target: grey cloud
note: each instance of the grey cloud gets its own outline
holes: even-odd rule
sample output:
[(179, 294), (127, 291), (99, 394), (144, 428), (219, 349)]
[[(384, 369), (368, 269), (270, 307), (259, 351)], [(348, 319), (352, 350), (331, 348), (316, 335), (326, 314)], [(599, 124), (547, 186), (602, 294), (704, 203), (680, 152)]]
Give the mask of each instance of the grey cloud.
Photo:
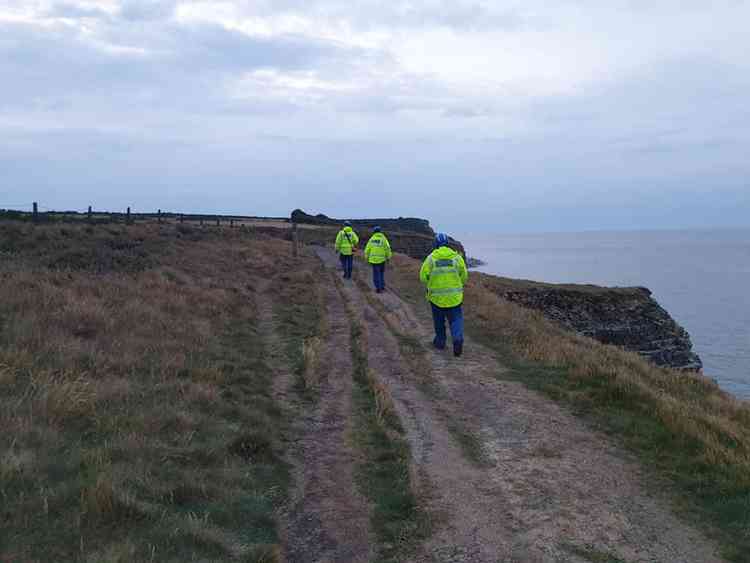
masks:
[(486, 108), (478, 107), (458, 106), (454, 105), (443, 110), (443, 115), (446, 117), (473, 118), (491, 115), (493, 112)]
[(70, 2), (59, 2), (52, 5), (43, 15), (53, 18), (60, 18), (77, 19), (84, 18), (107, 19), (111, 16), (106, 11), (90, 6), (83, 6), (79, 4)]
[(135, 22), (139, 21), (160, 20), (167, 19), (172, 16), (174, 9), (177, 4), (177, 0), (125, 0), (121, 5), (120, 17), (126, 20)]
[[(715, 217), (724, 209), (726, 224), (743, 220), (743, 213), (750, 213), (747, 186), (742, 186), (737, 171), (696, 172), (690, 168), (668, 176), (657, 176), (652, 169), (624, 176), (621, 164), (601, 166), (579, 161), (579, 151), (572, 147), (562, 153), (555, 143), (506, 142), (482, 145), (461, 140), (382, 142), (333, 142), (320, 138), (299, 139), (282, 136), (246, 137), (242, 143), (213, 144), (207, 140), (175, 142), (163, 139), (143, 140), (139, 134), (109, 133), (70, 130), (53, 134), (20, 134), (29, 141), (15, 144), (23, 148), (8, 150), (0, 142), (0, 160), (12, 163), (8, 169), (18, 194), (32, 195), (49, 206), (84, 207), (90, 203), (113, 207), (134, 205), (141, 208), (282, 214), (299, 205), (333, 214), (366, 215), (371, 212), (350, 199), (351, 189), (374, 190), (382, 197), (378, 207), (383, 213), (423, 215), (450, 228), (489, 228), (494, 225), (504, 229), (564, 227), (568, 218), (581, 227), (628, 226), (641, 219), (641, 226), (679, 226), (704, 205), (708, 213), (700, 221)], [(460, 195), (447, 210), (436, 195), (458, 191)], [(691, 214), (686, 217), (663, 211), (665, 199)]]
[(392, 28), (421, 28), (442, 27), (466, 31), (495, 29), (514, 30), (538, 27), (541, 23), (541, 18), (534, 14), (515, 7), (504, 7), (500, 3), (475, 0), (434, 0), (419, 2), (408, 0), (394, 0), (390, 2), (384, 2), (377, 0), (270, 0), (257, 7), (266, 14), (295, 13), (303, 12), (325, 18), (343, 19), (353, 24), (359, 29)]
[(119, 105), (123, 109), (141, 105), (177, 107), (187, 104), (203, 111), (221, 111), (229, 102), (224, 93), (226, 82), (245, 72), (261, 68), (296, 70), (313, 68), (327, 60), (346, 66), (348, 60), (361, 60), (361, 52), (330, 42), (291, 36), (257, 38), (213, 25), (180, 26), (171, 22), (146, 23), (147, 29), (134, 31), (119, 29), (103, 34), (103, 39), (119, 47), (144, 48), (145, 52), (108, 52), (91, 43), (69, 26), (61, 25), (51, 29), (25, 24), (0, 24), (0, 82), (6, 85), (0, 95), (0, 110), (22, 107), (85, 105), (95, 98), (95, 105)]
[[(515, 97), (505, 105), (502, 93), (476, 88), (457, 89), (449, 80), (404, 71), (395, 52), (351, 48), (334, 42), (297, 36), (251, 37), (213, 25), (183, 25), (171, 18), (171, 8), (138, 1), (112, 16), (58, 5), (58, 16), (96, 19), (94, 38), (106, 45), (144, 48), (145, 53), (101, 49), (72, 25), (37, 26), (5, 23), (0, 25), (0, 165), (6, 192), (43, 201), (47, 206), (172, 208), (177, 210), (285, 214), (293, 207), (307, 207), (335, 215), (393, 214), (427, 216), (449, 229), (461, 226), (553, 228), (572, 220), (583, 229), (605, 226), (668, 226), (710, 217), (740, 224), (749, 214), (750, 145), (750, 73), (719, 57), (688, 52), (642, 64), (636, 60), (629, 75), (616, 72), (594, 77), (570, 95)], [(503, 23), (503, 13), (487, 3), (393, 3), (324, 1), (312, 2), (269, 2), (268, 14), (293, 13), (298, 9), (321, 17), (342, 18), (355, 29), (397, 26), (427, 29), (450, 27), (456, 30), (525, 28), (540, 21), (520, 12)], [(248, 81), (241, 99), (227, 95), (227, 87), (243, 74), (259, 68), (276, 68), (284, 79), (311, 76), (313, 85), (298, 94), (262, 81)], [(352, 187), (382, 194), (376, 211), (350, 198)], [(449, 208), (435, 194), (460, 193)], [(666, 201), (687, 213), (662, 212)]]
[(537, 122), (548, 138), (566, 137), (590, 144), (599, 151), (620, 151), (650, 153), (680, 152), (747, 146), (750, 139), (750, 117), (744, 100), (750, 91), (750, 75), (719, 60), (705, 57), (666, 59), (657, 64), (637, 69), (632, 73), (590, 88), (583, 94), (566, 98), (539, 100), (527, 108), (529, 119)]
[(227, 68), (241, 70), (249, 70), (265, 67), (270, 68), (299, 69), (306, 68), (326, 58), (358, 56), (359, 51), (323, 41), (295, 36), (276, 36), (272, 38), (262, 38), (250, 37), (240, 32), (225, 29), (219, 26), (203, 25), (187, 28), (171, 28), (172, 46), (170, 57), (189, 67)]

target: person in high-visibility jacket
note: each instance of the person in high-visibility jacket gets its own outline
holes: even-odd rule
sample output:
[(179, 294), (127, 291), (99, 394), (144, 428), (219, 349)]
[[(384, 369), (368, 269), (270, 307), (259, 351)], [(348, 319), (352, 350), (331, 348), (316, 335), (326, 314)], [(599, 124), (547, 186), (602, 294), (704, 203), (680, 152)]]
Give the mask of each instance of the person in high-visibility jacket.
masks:
[(448, 246), (449, 241), (448, 236), (443, 233), (437, 233), (434, 244), (435, 249), (425, 260), (420, 271), (420, 280), (427, 288), (427, 298), (431, 305), (435, 332), (433, 344), (438, 349), (444, 349), (446, 345), (446, 331), (445, 324), (446, 318), (450, 326), (454, 355), (457, 357), (462, 355), (464, 338), (463, 333), (463, 313), (462, 306), (464, 294), (464, 286), (468, 278), (468, 271), (463, 257)]
[(392, 258), (392, 252), (389, 242), (379, 226), (375, 226), (373, 230), (374, 233), (369, 240), (365, 248), (364, 252), (366, 260), (371, 264), (373, 273), (373, 283), (377, 293), (382, 293), (385, 288), (385, 284), (384, 275), (386, 262)]
[(352, 276), (353, 260), (353, 254), (359, 242), (359, 238), (353, 230), (350, 222), (346, 221), (343, 228), (337, 235), (335, 243), (335, 249), (340, 254), (340, 258), (343, 270), (343, 277), (350, 280)]

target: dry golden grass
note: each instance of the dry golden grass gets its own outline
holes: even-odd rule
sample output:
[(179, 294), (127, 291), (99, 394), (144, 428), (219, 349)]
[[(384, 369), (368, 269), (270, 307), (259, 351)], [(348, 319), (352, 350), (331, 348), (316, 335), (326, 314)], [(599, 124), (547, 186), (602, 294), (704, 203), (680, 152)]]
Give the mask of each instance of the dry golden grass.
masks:
[[(293, 268), (290, 244), (241, 229), (217, 230), (170, 225), (102, 226), (36, 226), (0, 222), (0, 495), (4, 520), (0, 537), (0, 560), (7, 554), (12, 560), (181, 561), (200, 559), (270, 560), (276, 540), (273, 512), (283, 495), (288, 472), (278, 456), (279, 434), (285, 423), (269, 392), (271, 371), (264, 363), (263, 339), (257, 321), (255, 290), (264, 278), (287, 275)], [(237, 448), (238, 439), (255, 434), (267, 437), (250, 458)]]
[[(394, 405), (393, 399), (388, 388), (379, 379), (375, 370), (366, 366), (369, 355), (369, 334), (368, 325), (362, 321), (361, 312), (357, 310), (351, 300), (347, 299), (345, 303), (350, 320), (354, 324), (355, 336), (352, 344), (356, 347), (355, 358), (359, 358), (362, 365), (361, 370), (372, 397), (375, 418), (381, 429), (390, 435), (398, 420)], [(336, 277), (336, 282), (341, 289), (344, 284)], [(369, 296), (369, 291), (364, 293)]]
[(304, 361), (304, 366), (302, 375), (305, 387), (308, 389), (314, 389), (318, 387), (320, 380), (320, 370), (322, 339), (318, 336), (312, 336), (304, 339), (302, 346), (302, 353)]
[(388, 429), (390, 425), (387, 422), (389, 418), (397, 417), (395, 410), (393, 399), (387, 387), (378, 379), (376, 373), (371, 369), (367, 369), (367, 378), (370, 389), (374, 398), (375, 406), (375, 415), (378, 422), (384, 429)]
[[(518, 363), (515, 372), (533, 387), (576, 405), (580, 412), (597, 415), (599, 420), (678, 484), (683, 492), (720, 527), (726, 532), (727, 557), (737, 561), (747, 561), (750, 556), (750, 403), (738, 400), (720, 389), (714, 381), (703, 375), (656, 367), (636, 354), (568, 332), (544, 318), (541, 314), (501, 299), (493, 290), (498, 282), (490, 276), (472, 273), (465, 294), (466, 330), (477, 340), (495, 349), (509, 361)], [(417, 303), (423, 298), (418, 278), (419, 262), (397, 255), (391, 276), (402, 295)]]

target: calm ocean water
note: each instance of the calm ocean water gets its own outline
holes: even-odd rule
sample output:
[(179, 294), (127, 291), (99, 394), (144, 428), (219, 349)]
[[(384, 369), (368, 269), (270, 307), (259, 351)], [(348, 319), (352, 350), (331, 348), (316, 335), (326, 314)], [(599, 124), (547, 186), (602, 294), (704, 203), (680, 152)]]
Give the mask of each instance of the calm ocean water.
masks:
[(507, 235), (457, 235), (466, 247), (468, 255), (483, 259), (488, 264), (477, 270), (504, 276), (557, 283), (589, 283), (612, 286), (645, 286), (652, 290), (655, 297), (690, 334), (695, 349), (704, 362), (704, 373), (716, 379), (723, 388), (743, 398), (750, 398), (750, 230), (688, 230), (679, 231), (601, 232)]

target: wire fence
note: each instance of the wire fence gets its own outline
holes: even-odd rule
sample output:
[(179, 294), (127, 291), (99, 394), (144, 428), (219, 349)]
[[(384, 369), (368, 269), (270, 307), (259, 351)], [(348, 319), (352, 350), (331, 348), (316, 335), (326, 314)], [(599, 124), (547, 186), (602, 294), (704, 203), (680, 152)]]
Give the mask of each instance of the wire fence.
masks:
[(51, 208), (36, 202), (18, 204), (0, 204), (0, 219), (17, 220), (38, 223), (63, 222), (68, 223), (122, 223), (129, 224), (147, 222), (170, 223), (189, 223), (204, 226), (228, 226), (232, 227), (250, 224), (260, 226), (276, 223), (277, 228), (281, 223), (288, 228), (293, 221), (288, 217), (269, 218), (235, 214), (231, 215), (207, 213), (185, 213), (165, 211), (160, 209), (148, 210), (131, 206), (121, 210), (99, 210), (90, 205), (85, 209), (76, 208), (60, 209)]
[(129, 225), (148, 222), (176, 224), (178, 229), (185, 223), (216, 228), (224, 227), (245, 229), (249, 228), (253, 232), (261, 231), (279, 237), (279, 228), (283, 230), (283, 238), (292, 241), (293, 256), (298, 256), (300, 241), (298, 226), (290, 217), (282, 218), (257, 217), (242, 215), (226, 215), (167, 212), (158, 209), (154, 212), (134, 210), (131, 206), (123, 211), (107, 211), (95, 210), (91, 205), (85, 210), (70, 209), (66, 210), (55, 210), (32, 201), (32, 204), (8, 205), (0, 205), (0, 221), (5, 220), (30, 222), (34, 224), (43, 223), (76, 223), (89, 225), (119, 223)]

